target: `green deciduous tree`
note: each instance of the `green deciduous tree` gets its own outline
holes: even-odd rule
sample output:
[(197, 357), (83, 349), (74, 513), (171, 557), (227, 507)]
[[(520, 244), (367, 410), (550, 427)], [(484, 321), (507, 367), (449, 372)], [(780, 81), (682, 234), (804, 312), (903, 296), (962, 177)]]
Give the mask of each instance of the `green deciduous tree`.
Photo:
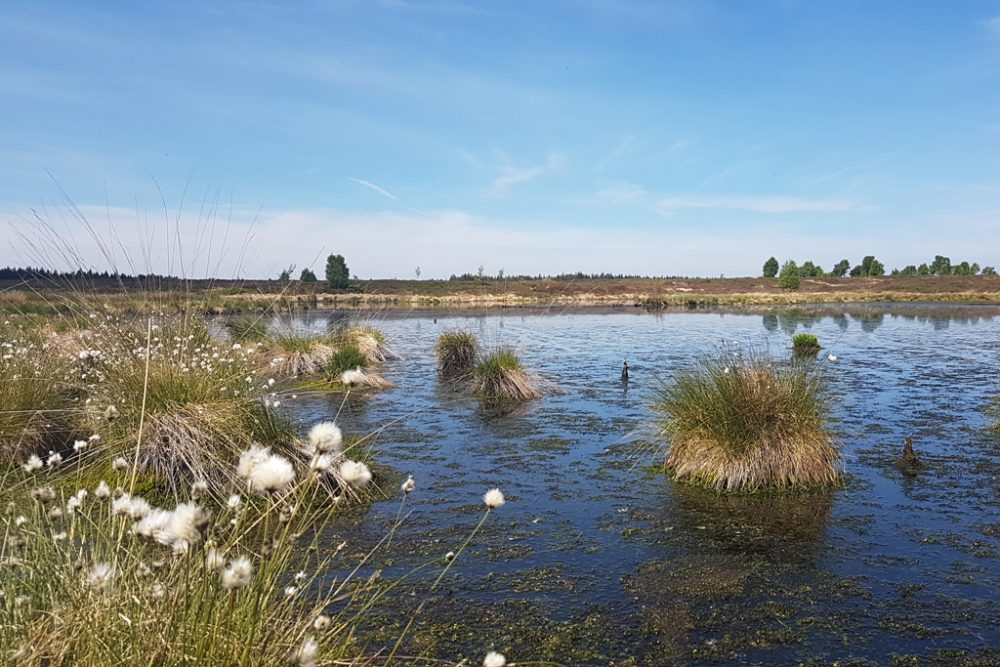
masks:
[(841, 259), (833, 268), (830, 273), (831, 276), (840, 277), (845, 276), (850, 269), (850, 262), (846, 259)]
[(779, 268), (778, 260), (772, 256), (763, 264), (763, 277), (768, 278), (772, 278), (777, 275)]
[(350, 282), (350, 274), (343, 255), (328, 255), (326, 267), (326, 279), (328, 286), (334, 289), (344, 289), (348, 287)]
[(788, 260), (782, 266), (778, 278), (778, 286), (783, 289), (794, 290), (799, 288), (800, 284), (800, 279), (799, 268), (794, 261)]

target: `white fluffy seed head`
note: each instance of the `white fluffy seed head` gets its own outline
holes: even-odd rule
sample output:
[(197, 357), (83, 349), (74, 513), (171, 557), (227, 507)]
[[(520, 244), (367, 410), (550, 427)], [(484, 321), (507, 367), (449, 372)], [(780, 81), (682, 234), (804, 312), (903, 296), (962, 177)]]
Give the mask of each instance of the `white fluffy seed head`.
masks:
[(302, 643), (289, 657), (290, 663), (299, 667), (314, 667), (316, 664), (316, 658), (318, 651), (318, 644), (314, 637), (308, 635)]
[(102, 499), (108, 498), (111, 494), (111, 490), (109, 486), (106, 482), (101, 480), (95, 489), (94, 492), (95, 497)]
[(344, 481), (352, 486), (359, 487), (363, 487), (371, 481), (372, 474), (366, 463), (347, 460), (340, 465), (339, 472), (340, 476)]
[(360, 368), (344, 371), (341, 376), (341, 383), (349, 387), (358, 386), (367, 384), (367, 376)]
[(504, 495), (499, 488), (495, 488), (486, 492), (483, 497), (483, 501), (489, 509), (495, 509), (504, 505), (506, 501)]
[(313, 626), (316, 631), (322, 631), (329, 627), (331, 620), (329, 616), (324, 615), (320, 614), (314, 621)]
[(249, 559), (241, 556), (231, 560), (228, 566), (221, 575), (223, 587), (229, 590), (233, 590), (246, 587), (251, 583), (253, 572), (253, 565)]
[(38, 455), (31, 455), (23, 466), (24, 470), (30, 473), (35, 471), (43, 467), (43, 463), (41, 459)]
[(402, 492), (407, 494), (411, 492), (415, 489), (415, 483), (412, 475), (408, 475), (407, 479), (401, 486)]
[(338, 456), (330, 452), (315, 455), (310, 462), (310, 469), (316, 472), (328, 472), (336, 461)]
[(486, 655), (483, 662), (483, 667), (505, 667), (506, 663), (506, 659), (504, 655), (495, 651), (489, 651)]
[(327, 452), (340, 453), (343, 440), (343, 435), (341, 430), (333, 421), (325, 421), (315, 425), (309, 430), (308, 439), (310, 444), (317, 452)]
[(126, 493), (120, 497), (115, 499), (112, 504), (112, 511), (116, 514), (123, 514), (128, 516), (134, 520), (139, 520), (149, 514), (151, 510), (149, 503), (140, 497), (133, 497)]
[(109, 563), (101, 562), (95, 564), (87, 574), (86, 579), (88, 585), (95, 590), (100, 591), (106, 591), (111, 587), (115, 574), (115, 568)]
[(120, 471), (128, 468), (128, 464), (127, 460), (123, 457), (116, 457), (112, 463), (112, 468), (116, 471)]

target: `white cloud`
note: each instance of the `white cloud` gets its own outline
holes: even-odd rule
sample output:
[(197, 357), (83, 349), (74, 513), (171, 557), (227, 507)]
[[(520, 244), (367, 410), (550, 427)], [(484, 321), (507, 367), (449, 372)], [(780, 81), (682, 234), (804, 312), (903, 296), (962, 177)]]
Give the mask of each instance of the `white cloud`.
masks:
[(566, 161), (563, 156), (556, 154), (550, 154), (546, 164), (523, 167), (515, 167), (508, 164), (501, 167), (501, 173), (494, 178), (488, 191), (489, 195), (499, 195), (505, 193), (511, 186), (531, 181), (548, 174), (560, 171), (565, 167)]
[(644, 188), (638, 185), (630, 183), (621, 183), (599, 189), (596, 195), (596, 199), (603, 203), (614, 205), (629, 203), (633, 203), (644, 198), (648, 193)]
[(364, 186), (376, 192), (393, 201), (398, 201), (396, 196), (379, 186), (369, 181), (353, 177), (349, 177), (349, 180)]
[(727, 209), (749, 211), (759, 213), (792, 213), (837, 212), (864, 210), (863, 206), (853, 200), (809, 198), (782, 196), (676, 196), (660, 199), (655, 206), (655, 210), (662, 215), (671, 216), (683, 209)]

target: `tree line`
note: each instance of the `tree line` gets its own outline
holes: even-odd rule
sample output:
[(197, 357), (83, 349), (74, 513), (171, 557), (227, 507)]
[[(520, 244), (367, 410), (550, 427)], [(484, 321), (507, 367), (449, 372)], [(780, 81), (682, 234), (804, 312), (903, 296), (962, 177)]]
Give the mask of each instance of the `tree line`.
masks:
[[(840, 260), (829, 272), (825, 272), (822, 267), (811, 261), (804, 262), (800, 265), (793, 260), (788, 260), (779, 266), (778, 260), (773, 256), (767, 259), (763, 266), (763, 276), (767, 278), (779, 277), (779, 284), (783, 281), (789, 286), (802, 278), (831, 276), (832, 277), (879, 277), (885, 275), (885, 266), (874, 255), (864, 256), (860, 264), (852, 266), (848, 259)], [(977, 263), (964, 261), (954, 265), (948, 257), (937, 255), (932, 262), (916, 265), (908, 265), (901, 269), (893, 269), (890, 274), (895, 276), (936, 275), (983, 275), (994, 276), (998, 274), (993, 266), (982, 267)]]

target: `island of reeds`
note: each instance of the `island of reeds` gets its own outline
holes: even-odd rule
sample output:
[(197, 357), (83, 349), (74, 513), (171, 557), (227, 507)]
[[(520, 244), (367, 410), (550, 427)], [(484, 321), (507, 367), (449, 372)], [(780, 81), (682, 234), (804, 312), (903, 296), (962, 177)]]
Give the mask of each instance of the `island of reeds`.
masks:
[(836, 485), (841, 479), (839, 449), (827, 425), (828, 397), (822, 378), (812, 364), (797, 364), (777, 361), (763, 354), (729, 354), (703, 359), (694, 367), (679, 371), (671, 381), (663, 383), (657, 392), (654, 408), (659, 417), (658, 426), (669, 447), (666, 465), (677, 480), (694, 483), (722, 492), (749, 492), (770, 489), (800, 489)]

